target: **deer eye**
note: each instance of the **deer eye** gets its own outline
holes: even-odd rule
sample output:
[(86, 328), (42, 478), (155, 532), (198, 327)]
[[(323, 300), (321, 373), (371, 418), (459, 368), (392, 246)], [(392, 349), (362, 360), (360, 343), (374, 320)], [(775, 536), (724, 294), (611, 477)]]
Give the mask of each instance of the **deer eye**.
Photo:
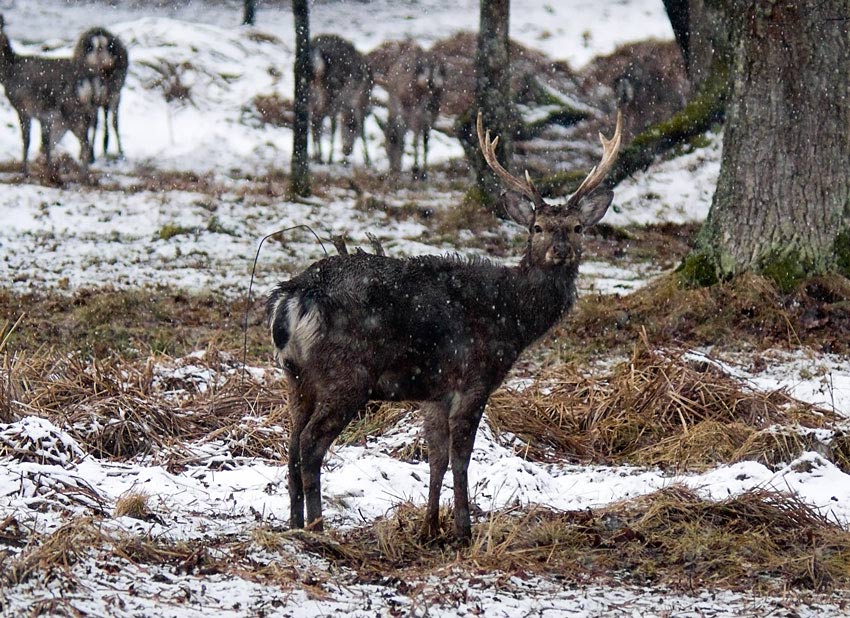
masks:
[(581, 234), (583, 231), (583, 226), (580, 224), (576, 224), (574, 228), (574, 233), (579, 234)]
[(533, 230), (534, 233), (542, 233), (543, 231), (542, 227), (539, 225), (534, 225)]

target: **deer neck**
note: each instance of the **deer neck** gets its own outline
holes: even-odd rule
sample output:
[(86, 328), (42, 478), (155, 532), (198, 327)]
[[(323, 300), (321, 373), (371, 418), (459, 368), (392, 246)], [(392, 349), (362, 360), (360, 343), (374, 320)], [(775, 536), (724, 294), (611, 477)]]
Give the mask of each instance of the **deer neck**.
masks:
[(519, 314), (523, 319), (528, 340), (526, 344), (530, 343), (543, 335), (569, 311), (575, 301), (576, 295), (575, 281), (578, 273), (578, 264), (565, 264), (554, 266), (543, 266), (532, 264), (525, 258), (514, 270), (517, 281), (517, 302), (519, 306)]

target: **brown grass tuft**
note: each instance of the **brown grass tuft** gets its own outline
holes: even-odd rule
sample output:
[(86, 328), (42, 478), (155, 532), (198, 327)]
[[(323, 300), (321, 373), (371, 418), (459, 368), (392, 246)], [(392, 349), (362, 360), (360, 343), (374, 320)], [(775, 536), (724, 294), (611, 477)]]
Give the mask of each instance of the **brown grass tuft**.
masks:
[(144, 491), (132, 490), (121, 495), (116, 502), (113, 514), (114, 517), (128, 517), (141, 520), (145, 520), (149, 519), (152, 513), (148, 503), (150, 498), (149, 494), (145, 493)]
[(419, 530), (425, 511), (403, 504), (391, 517), (343, 534), (341, 542), (314, 534), (308, 547), (331, 560), (366, 573), (433, 575), (449, 567), (502, 572), (557, 573), (569, 580), (583, 580), (589, 575), (626, 579), (636, 583), (658, 583), (674, 587), (717, 586), (733, 589), (756, 589), (776, 592), (790, 585), (814, 589), (842, 588), (850, 582), (850, 533), (790, 495), (758, 490), (717, 502), (703, 500), (686, 487), (674, 486), (644, 497), (594, 510), (561, 513), (538, 506), (491, 513), (485, 521), (474, 526), (471, 547), (459, 551), (445, 539), (430, 544), (422, 542)]
[(782, 391), (763, 393), (748, 389), (738, 380), (724, 373), (709, 362), (689, 360), (680, 353), (664, 353), (652, 350), (645, 339), (636, 347), (630, 360), (619, 365), (606, 377), (591, 377), (581, 374), (571, 365), (561, 366), (543, 375), (531, 386), (522, 390), (501, 389), (491, 399), (486, 415), (495, 432), (518, 435), (524, 443), (520, 450), (528, 457), (540, 460), (561, 459), (610, 464), (626, 463), (658, 466), (680, 470), (700, 470), (746, 458), (759, 460), (769, 465), (789, 460), (815, 445), (814, 439), (794, 431), (774, 432), (772, 425), (790, 425), (812, 428), (824, 427), (837, 420), (833, 414), (798, 402)]

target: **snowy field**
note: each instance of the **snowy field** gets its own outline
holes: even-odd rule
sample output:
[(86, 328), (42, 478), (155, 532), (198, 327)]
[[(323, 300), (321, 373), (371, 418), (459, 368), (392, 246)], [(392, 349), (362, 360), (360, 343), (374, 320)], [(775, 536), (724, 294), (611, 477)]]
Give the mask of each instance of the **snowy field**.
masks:
[[(173, 11), (52, 1), (3, 2), (6, 29), (19, 53), (69, 54), (76, 36), (89, 26), (104, 25), (120, 37), (130, 49), (131, 68), (121, 105), (121, 133), (127, 159), (95, 162), (100, 184), (56, 188), (22, 180), (17, 172), (0, 173), (0, 278), (15, 292), (99, 287), (210, 290), (231, 299), (244, 296), (259, 238), (276, 230), (307, 223), (324, 237), (343, 233), (364, 246), (367, 232), (376, 233), (391, 256), (441, 252), (484, 253), (470, 231), (450, 240), (433, 236), (418, 218), (404, 214), (408, 204), (445, 212), (461, 201), (462, 190), (413, 185), (380, 196), (389, 206), (380, 212), (356, 207), (359, 197), (339, 183), (319, 188), (316, 197), (294, 203), (264, 187), (276, 171), (289, 169), (291, 131), (261, 124), (251, 116), (250, 101), (257, 95), (291, 96), (293, 49), (290, 10), (260, 5), (257, 29), (240, 27), (238, 5), (209, 8), (196, 1)], [(323, 587), (284, 588), (232, 573), (204, 575), (91, 555), (68, 568), (84, 585), (68, 588), (38, 579), (0, 591), (0, 613), (5, 615), (176, 616), (576, 616), (846, 616), (847, 594), (805, 599), (789, 591), (787, 598), (717, 591), (677, 591), (621, 585), (567, 586), (557, 578), (523, 578), (490, 573), (425, 579), (405, 595), (393, 586), (359, 582), (344, 572)], [(153, 457), (118, 463), (92, 457), (63, 429), (35, 416), (0, 426), (0, 437), (25, 436), (56, 445), (41, 464), (0, 458), (0, 523), (12, 516), (30, 535), (52, 533), (76, 518), (107, 513), (96, 525), (100, 534), (131, 535), (213, 546), (225, 539), (249, 542), (258, 528), (284, 526), (289, 514), (285, 464), (232, 457), (224, 442), (214, 439), (193, 445), (198, 462), (174, 472)], [(850, 478), (814, 451), (772, 469), (750, 460), (696, 474), (674, 474), (654, 469), (529, 463), (496, 439), (485, 421), (479, 430), (469, 476), (473, 501), (486, 512), (519, 502), (570, 511), (595, 508), (676, 485), (685, 485), (707, 499), (723, 499), (755, 488), (788, 491), (841, 525), (850, 527)], [(512, 1), (511, 36), (577, 68), (624, 42), (673, 36), (660, 0)], [(361, 445), (333, 448), (323, 475), (328, 525), (346, 529), (380, 517), (405, 500), (421, 506), (427, 497), (428, 463), (406, 463), (390, 455), (395, 447), (415, 440), (420, 425), (403, 423), (386, 435)], [(706, 216), (719, 166), (722, 136), (708, 134), (708, 147), (654, 166), (621, 184), (605, 222), (614, 225), (699, 222)], [(311, 6), (312, 31), (342, 33), (365, 52), (386, 40), (410, 36), (427, 45), (460, 29), (476, 29), (478, 1), (317, 2)], [(750, 388), (767, 392), (783, 388), (796, 397), (850, 418), (850, 360), (802, 351), (771, 354), (768, 369), (751, 374), (747, 358), (725, 357), (721, 368)], [(633, 291), (661, 272), (652, 264), (619, 264), (590, 255), (582, 268), (581, 290), (605, 293)], [(256, 292), (323, 255), (307, 235), (293, 235), (286, 243), (267, 242), (260, 260)], [(236, 371), (232, 363), (194, 362), (191, 357), (157, 364), (151, 369), (162, 380), (192, 376), (199, 388), (210, 388)], [(271, 566), (289, 551), (287, 567), (306, 574), (330, 572), (326, 559), (302, 551), (294, 541), (277, 554), (249, 546), (244, 560)], [(9, 170), (20, 159), (17, 117), (4, 98), (0, 102), (0, 158)], [(110, 517), (117, 501), (129, 492), (147, 493), (155, 518)], [(191, 95), (187, 104), (166, 102), (157, 67), (174, 66)], [(463, 155), (460, 146), (444, 134), (436, 134), (430, 159), (439, 166)], [(206, 189), (163, 189), (155, 179), (165, 173), (194, 176)], [(377, 123), (370, 119), (366, 132), (378, 170), (387, 168)], [(506, 222), (492, 233), (509, 243), (523, 232)], [(251, 371), (257, 381), (279, 381), (276, 370), (258, 366)], [(359, 161), (352, 166), (323, 168), (330, 175), (356, 175)], [(67, 136), (61, 147), (75, 157), (78, 144)]]

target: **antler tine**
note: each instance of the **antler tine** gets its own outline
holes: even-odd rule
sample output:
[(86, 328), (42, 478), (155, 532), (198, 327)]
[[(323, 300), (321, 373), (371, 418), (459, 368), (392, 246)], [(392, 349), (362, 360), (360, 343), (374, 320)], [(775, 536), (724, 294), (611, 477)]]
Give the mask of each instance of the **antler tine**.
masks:
[(484, 132), (482, 114), (479, 110), (476, 124), (479, 143), (484, 158), (490, 168), (497, 174), (508, 189), (521, 193), (531, 200), (537, 207), (542, 202), (542, 198), (532, 182), (526, 170), (524, 181), (509, 173), (498, 161), (495, 150), (499, 140), (499, 136), (491, 140), (489, 129)]
[(616, 127), (614, 134), (611, 139), (606, 139), (602, 133), (598, 133), (603, 148), (603, 152), (599, 164), (592, 169), (579, 187), (568, 200), (568, 205), (575, 205), (585, 196), (594, 190), (602, 181), (615, 162), (620, 147), (621, 139), (621, 112), (618, 111)]

